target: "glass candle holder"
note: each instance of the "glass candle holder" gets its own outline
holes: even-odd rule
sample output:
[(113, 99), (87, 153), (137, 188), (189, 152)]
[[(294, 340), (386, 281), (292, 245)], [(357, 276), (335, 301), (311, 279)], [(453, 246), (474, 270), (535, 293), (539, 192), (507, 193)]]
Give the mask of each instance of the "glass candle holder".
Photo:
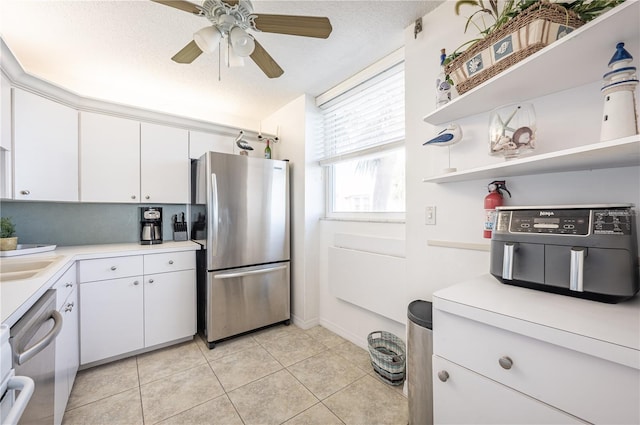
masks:
[(503, 156), (508, 159), (515, 158), (521, 155), (532, 152), (535, 148), (536, 138), (536, 120), (535, 111), (533, 105), (528, 103), (520, 103), (497, 108), (490, 113), (489, 134), (489, 151), (490, 155)]

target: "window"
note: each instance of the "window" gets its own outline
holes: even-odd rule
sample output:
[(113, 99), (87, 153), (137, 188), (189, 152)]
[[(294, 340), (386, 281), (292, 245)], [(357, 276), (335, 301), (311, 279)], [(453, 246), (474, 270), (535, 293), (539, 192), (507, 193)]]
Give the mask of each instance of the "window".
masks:
[(404, 62), (396, 60), (392, 65), (388, 64), (382, 71), (320, 104), (323, 119), (322, 138), (319, 155), (321, 165), (326, 166), (327, 182), (327, 216), (335, 218), (390, 219), (403, 219), (405, 210), (404, 87)]

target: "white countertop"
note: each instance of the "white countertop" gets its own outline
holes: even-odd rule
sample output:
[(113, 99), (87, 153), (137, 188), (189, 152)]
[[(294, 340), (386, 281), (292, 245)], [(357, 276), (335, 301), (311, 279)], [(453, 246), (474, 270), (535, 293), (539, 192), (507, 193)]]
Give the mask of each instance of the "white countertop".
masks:
[[(501, 283), (494, 277), (487, 274), (435, 292), (433, 296), (433, 304), (435, 308), (525, 335), (630, 366), (640, 370), (640, 295), (618, 304), (609, 304), (508, 285)], [(437, 332), (437, 323), (434, 323), (434, 332)]]
[(1, 262), (41, 259), (55, 259), (54, 263), (31, 278), (1, 282), (0, 287), (0, 314), (2, 323), (11, 326), (36, 302), (75, 261), (82, 260), (157, 253), (195, 250), (199, 250), (201, 245), (190, 241), (173, 242), (169, 241), (155, 245), (141, 245), (137, 243), (109, 244), (59, 247), (52, 251), (0, 259)]

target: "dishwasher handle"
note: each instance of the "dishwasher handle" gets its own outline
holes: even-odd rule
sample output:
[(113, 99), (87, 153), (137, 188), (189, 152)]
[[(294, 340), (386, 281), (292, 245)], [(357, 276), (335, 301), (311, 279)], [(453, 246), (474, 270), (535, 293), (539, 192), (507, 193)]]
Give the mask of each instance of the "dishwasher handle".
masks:
[(3, 425), (17, 425), (31, 398), (35, 389), (35, 384), (33, 380), (26, 376), (13, 376), (8, 380), (7, 390), (15, 390), (19, 391), (19, 395), (16, 398), (7, 416), (3, 420)]
[(279, 270), (285, 269), (289, 266), (285, 265), (274, 267), (261, 269), (253, 270), (242, 272), (230, 273), (215, 275), (213, 279), (224, 279), (240, 277), (267, 273)]
[(21, 351), (22, 347), (22, 341), (16, 341), (16, 347), (14, 353), (14, 360), (18, 366), (25, 363), (47, 347), (57, 336), (60, 332), (62, 328), (63, 319), (60, 313), (52, 309), (50, 319), (54, 319), (54, 326), (46, 335), (29, 349)]

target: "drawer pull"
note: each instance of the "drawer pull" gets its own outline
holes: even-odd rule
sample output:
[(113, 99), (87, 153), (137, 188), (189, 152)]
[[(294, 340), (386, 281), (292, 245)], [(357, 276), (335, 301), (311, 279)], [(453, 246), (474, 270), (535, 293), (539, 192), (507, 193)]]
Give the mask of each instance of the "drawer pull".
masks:
[(22, 190), (20, 193), (23, 195), (27, 196), (30, 195), (30, 191), (28, 190)]
[(72, 287), (73, 285), (73, 283), (69, 282), (65, 284), (65, 287)]
[(449, 379), (449, 375), (447, 371), (443, 370), (438, 372), (438, 379), (439, 377), (440, 381), (445, 382)]
[(136, 199), (136, 195), (132, 195), (131, 198), (131, 199), (135, 200)]
[(168, 264), (169, 263), (171, 265), (175, 264), (174, 263), (174, 261), (173, 260), (169, 260)]
[(109, 268), (113, 271), (114, 271), (118, 268), (115, 266), (111, 266), (111, 268)]
[(151, 196), (147, 195), (146, 194), (145, 199), (149, 200), (151, 198), (149, 197)]
[(149, 283), (154, 283), (154, 280), (153, 279), (149, 279)]
[(139, 281), (134, 281), (133, 284), (134, 285), (136, 286), (139, 285)]
[(508, 370), (513, 366), (513, 362), (511, 358), (507, 356), (504, 356), (500, 358), (498, 362), (503, 369)]

